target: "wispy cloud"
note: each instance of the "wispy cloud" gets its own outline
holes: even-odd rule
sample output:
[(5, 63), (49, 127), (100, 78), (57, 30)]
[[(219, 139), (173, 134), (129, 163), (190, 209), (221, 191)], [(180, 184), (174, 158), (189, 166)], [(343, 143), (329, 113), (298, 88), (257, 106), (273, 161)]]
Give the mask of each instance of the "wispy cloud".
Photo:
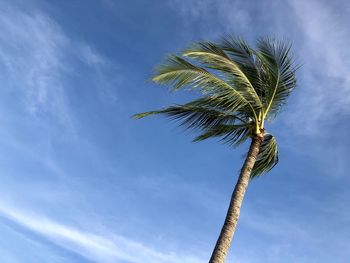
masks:
[[(197, 30), (196, 34), (215, 37), (220, 36), (225, 33), (238, 33), (245, 30), (248, 30), (251, 24), (252, 19), (246, 8), (246, 4), (241, 1), (233, 0), (224, 0), (220, 1), (206, 0), (197, 0), (185, 2), (180, 0), (169, 0), (170, 5), (183, 17), (183, 22), (191, 24), (193, 27), (193, 22), (200, 21), (199, 33)], [(184, 32), (189, 33), (193, 34), (193, 32)]]
[(299, 73), (302, 77), (300, 84), (302, 90), (299, 94), (295, 111), (288, 116), (295, 120), (302, 129), (298, 128), (298, 132), (313, 134), (320, 133), (324, 133), (326, 128), (336, 119), (348, 114), (350, 103), (350, 78), (348, 73), (350, 66), (350, 55), (346, 51), (350, 41), (349, 34), (350, 32), (348, 26), (341, 23), (331, 2), (289, 0), (290, 3), (296, 15), (292, 22), (299, 27), (301, 39), (298, 41), (300, 46), (295, 47), (300, 55), (303, 65), (302, 69)]
[(99, 74), (98, 78), (101, 78), (101, 68), (108, 66), (108, 60), (101, 55), (96, 50), (86, 43), (77, 41), (67, 36), (58, 24), (46, 15), (38, 11), (33, 10), (26, 12), (19, 9), (11, 8), (3, 8), (0, 13), (0, 29), (2, 33), (0, 37), (0, 67), (2, 67), (1, 79), (8, 92), (16, 95), (26, 111), (33, 116), (41, 116), (46, 115), (54, 118), (67, 126), (72, 126), (72, 115), (70, 111), (66, 91), (69, 86), (67, 83), (67, 77), (71, 72), (75, 70), (74, 64), (74, 60), (80, 61), (88, 66), (93, 70)]
[(35, 233), (40, 235), (58, 245), (74, 252), (88, 259), (100, 262), (120, 262), (141, 263), (145, 262), (154, 263), (161, 263), (165, 262), (174, 263), (198, 263), (203, 261), (191, 256), (182, 256), (175, 253), (164, 253), (140, 243), (110, 232), (102, 233), (94, 233), (65, 225), (54, 221), (41, 215), (14, 209), (10, 206), (0, 205), (0, 212), (2, 217), (6, 218)]
[[(337, 196), (329, 196), (326, 201), (313, 199), (309, 194), (293, 196), (284, 200), (283, 209), (278, 209), (275, 200), (259, 200), (253, 205), (247, 205), (240, 219), (240, 229), (247, 233), (248, 237), (238, 235), (242, 242), (236, 251), (239, 250), (238, 255), (242, 262), (260, 262), (263, 257), (265, 262), (275, 263), (279, 263), (283, 258), (283, 262), (310, 262), (311, 257), (315, 262), (327, 262), (336, 257), (341, 263), (350, 256), (348, 249), (338, 249), (345, 246), (349, 229), (346, 227), (342, 226), (340, 222), (347, 222), (349, 215), (342, 205), (346, 205), (347, 201), (342, 202), (341, 198), (348, 199), (344, 194)], [(245, 242), (249, 242), (253, 239), (255, 243), (254, 249), (244, 247)], [(292, 206), (297, 207), (295, 211), (309, 211), (302, 213), (295, 213), (285, 207)], [(315, 211), (322, 214), (322, 217), (316, 216)], [(235, 254), (233, 254), (233, 263), (237, 259)], [(256, 247), (264, 247), (257, 251)], [(335, 225), (333, 220), (340, 223)], [(327, 246), (327, 250), (323, 249)]]
[(1, 12), (0, 25), (2, 33), (0, 37), (0, 58), (5, 70), (3, 75), (11, 85), (10, 88), (14, 90), (18, 88), (18, 94), (23, 95), (22, 100), (25, 104), (26, 109), (33, 114), (37, 114), (40, 112), (53, 112), (63, 120), (66, 120), (68, 117), (60, 75), (64, 67), (62, 50), (69, 44), (69, 41), (56, 25), (46, 17), (39, 13), (32, 14), (32, 15), (9, 9)]
[(104, 56), (94, 47), (88, 43), (69, 36), (58, 23), (46, 14), (35, 8), (17, 8), (7, 3), (0, 3), (0, 29), (2, 33), (0, 37), (0, 80), (2, 84), (0, 100), (0, 122), (2, 126), (1, 133), (1, 143), (17, 148), (19, 152), (28, 154), (42, 160), (48, 166), (57, 167), (49, 156), (53, 152), (52, 137), (60, 131), (60, 135), (70, 141), (82, 140), (75, 135), (79, 134), (77, 109), (83, 102), (79, 100), (78, 107), (72, 102), (77, 94), (86, 94), (87, 84), (94, 94), (102, 95), (95, 98), (98, 104), (99, 100), (112, 102), (116, 101), (115, 83), (119, 78), (115, 70), (117, 66)]

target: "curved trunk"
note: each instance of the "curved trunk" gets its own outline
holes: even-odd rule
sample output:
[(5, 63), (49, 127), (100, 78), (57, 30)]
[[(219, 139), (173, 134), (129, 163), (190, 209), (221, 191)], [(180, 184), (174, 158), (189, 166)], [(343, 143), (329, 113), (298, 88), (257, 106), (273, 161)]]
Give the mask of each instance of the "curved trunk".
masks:
[(259, 152), (260, 147), (264, 138), (257, 136), (252, 139), (252, 141), (246, 159), (242, 168), (237, 182), (232, 195), (230, 203), (225, 220), (224, 224), (211, 257), (209, 263), (224, 263), (229, 248), (235, 231), (240, 212), (241, 205), (249, 182), (252, 169), (256, 161), (257, 156)]

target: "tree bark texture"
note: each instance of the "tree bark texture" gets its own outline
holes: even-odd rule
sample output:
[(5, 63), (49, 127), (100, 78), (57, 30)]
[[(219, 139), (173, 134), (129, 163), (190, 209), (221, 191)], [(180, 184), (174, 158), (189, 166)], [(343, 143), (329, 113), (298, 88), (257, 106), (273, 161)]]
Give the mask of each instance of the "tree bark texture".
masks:
[(251, 172), (256, 161), (263, 138), (256, 135), (252, 140), (248, 153), (243, 166), (240, 173), (239, 177), (231, 197), (230, 204), (226, 216), (225, 221), (213, 252), (211, 257), (209, 263), (224, 263), (236, 228), (238, 219), (240, 214), (240, 210), (248, 184), (249, 184)]

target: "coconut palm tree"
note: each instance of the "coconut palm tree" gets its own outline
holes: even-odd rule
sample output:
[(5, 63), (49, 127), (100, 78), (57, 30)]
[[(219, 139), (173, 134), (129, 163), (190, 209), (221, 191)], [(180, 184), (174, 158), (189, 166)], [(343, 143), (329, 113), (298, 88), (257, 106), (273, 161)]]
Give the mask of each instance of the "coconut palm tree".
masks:
[(201, 94), (200, 98), (182, 105), (174, 105), (158, 110), (134, 115), (135, 119), (151, 115), (162, 114), (180, 122), (179, 124), (200, 133), (193, 141), (202, 141), (210, 138), (217, 137), (230, 146), (237, 146), (250, 139), (250, 146), (231, 198), (224, 224), (211, 257), (209, 263), (223, 263), (225, 259), (235, 231), (243, 199), (250, 180), (271, 170), (278, 163), (278, 150), (275, 137), (265, 130), (265, 120), (273, 120), (285, 104), (288, 97), (296, 86), (296, 67), (291, 52), (291, 44), (269, 38), (262, 38), (257, 41), (256, 48), (252, 48), (247, 42), (240, 38), (226, 37), (217, 43), (209, 42), (198, 42), (185, 49), (180, 55), (170, 55), (164, 64), (158, 67), (152, 80), (156, 83), (169, 86), (174, 91), (184, 88), (193, 88)]

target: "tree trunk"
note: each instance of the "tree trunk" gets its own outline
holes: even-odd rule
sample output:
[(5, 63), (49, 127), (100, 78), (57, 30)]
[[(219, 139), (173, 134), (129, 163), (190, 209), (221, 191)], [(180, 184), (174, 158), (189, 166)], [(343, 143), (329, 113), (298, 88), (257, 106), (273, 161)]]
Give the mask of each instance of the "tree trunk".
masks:
[(235, 231), (240, 212), (241, 205), (249, 182), (252, 169), (256, 161), (257, 156), (259, 152), (260, 147), (264, 138), (257, 136), (252, 139), (252, 141), (246, 159), (240, 173), (238, 180), (231, 197), (230, 203), (225, 220), (224, 224), (211, 257), (209, 263), (224, 263), (229, 248)]

